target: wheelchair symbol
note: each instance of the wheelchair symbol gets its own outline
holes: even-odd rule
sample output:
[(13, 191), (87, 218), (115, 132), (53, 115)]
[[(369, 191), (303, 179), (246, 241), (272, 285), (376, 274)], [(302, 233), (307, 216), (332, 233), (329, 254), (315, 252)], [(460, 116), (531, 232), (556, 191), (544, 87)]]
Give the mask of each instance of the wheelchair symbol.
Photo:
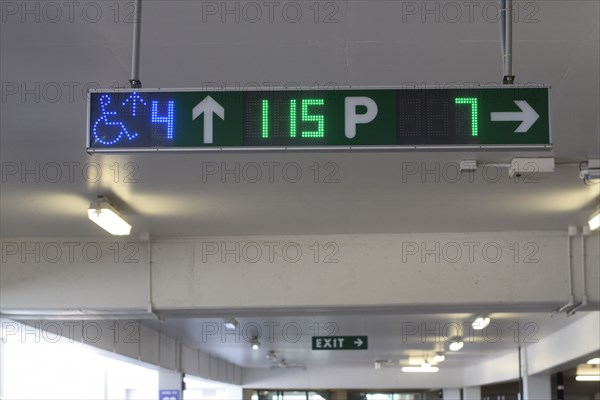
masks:
[[(100, 104), (102, 111), (102, 116), (95, 121), (93, 128), (93, 135), (97, 142), (106, 145), (112, 145), (118, 142), (125, 135), (130, 140), (134, 139), (139, 135), (136, 133), (130, 134), (124, 124), (119, 121), (111, 121), (112, 117), (117, 115), (117, 111), (107, 111), (106, 108), (111, 102), (110, 96), (105, 94), (100, 99)], [(102, 131), (102, 136), (99, 135), (98, 128), (105, 127)], [(107, 132), (112, 132), (108, 134)]]

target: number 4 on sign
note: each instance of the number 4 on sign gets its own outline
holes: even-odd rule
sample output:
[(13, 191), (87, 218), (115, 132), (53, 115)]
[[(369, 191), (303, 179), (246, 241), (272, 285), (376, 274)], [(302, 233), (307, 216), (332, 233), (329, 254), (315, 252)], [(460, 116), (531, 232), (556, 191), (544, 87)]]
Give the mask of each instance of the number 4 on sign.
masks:
[(223, 107), (210, 96), (208, 96), (195, 106), (192, 111), (192, 120), (196, 120), (201, 114), (204, 114), (203, 144), (213, 144), (213, 114), (216, 114), (221, 120), (225, 120), (225, 111)]

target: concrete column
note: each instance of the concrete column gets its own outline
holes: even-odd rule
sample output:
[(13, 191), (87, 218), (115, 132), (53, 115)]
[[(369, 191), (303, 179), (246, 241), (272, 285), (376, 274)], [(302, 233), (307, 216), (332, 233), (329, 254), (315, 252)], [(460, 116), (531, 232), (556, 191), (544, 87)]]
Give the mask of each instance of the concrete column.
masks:
[(183, 373), (160, 368), (159, 371), (159, 400), (183, 400)]
[(481, 387), (479, 386), (476, 386), (472, 387), (467, 387), (463, 388), (463, 399), (466, 400), (481, 400)]
[(0, 340), (0, 398), (3, 399), (5, 398), (4, 393), (4, 375), (5, 367), (4, 363), (5, 345), (5, 339), (3, 338), (1, 339)]
[(331, 393), (331, 399), (334, 400), (347, 400), (347, 391), (345, 390), (333, 390)]
[(453, 389), (443, 389), (443, 400), (461, 400), (461, 390), (452, 388)]
[(552, 399), (551, 386), (551, 375), (536, 375), (534, 376), (530, 376), (524, 377), (523, 381), (524, 393), (524, 400)]

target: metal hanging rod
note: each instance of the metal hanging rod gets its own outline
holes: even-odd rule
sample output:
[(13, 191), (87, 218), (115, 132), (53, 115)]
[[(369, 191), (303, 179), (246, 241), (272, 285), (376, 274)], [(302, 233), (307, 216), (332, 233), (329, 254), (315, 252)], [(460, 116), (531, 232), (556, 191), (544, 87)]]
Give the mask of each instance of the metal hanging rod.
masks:
[(132, 63), (131, 77), (129, 81), (131, 88), (141, 88), (142, 84), (139, 78), (139, 70), (140, 50), (141, 34), (142, 4), (142, 0), (135, 0), (135, 13), (133, 29)]

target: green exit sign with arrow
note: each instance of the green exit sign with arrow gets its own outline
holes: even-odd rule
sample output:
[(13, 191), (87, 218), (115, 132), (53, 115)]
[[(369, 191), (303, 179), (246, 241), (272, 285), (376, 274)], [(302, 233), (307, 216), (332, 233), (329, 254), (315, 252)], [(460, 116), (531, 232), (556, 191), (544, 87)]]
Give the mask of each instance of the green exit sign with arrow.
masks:
[(550, 128), (549, 87), (522, 87), (509, 85), (502, 87), (439, 88), (417, 89), (385, 89), (275, 90), (219, 91), (187, 90), (165, 91), (156, 89), (93, 91), (89, 93), (87, 147), (88, 152), (179, 151), (266, 150), (315, 150), (472, 149), (552, 149)]
[(312, 336), (312, 350), (368, 350), (368, 336)]

